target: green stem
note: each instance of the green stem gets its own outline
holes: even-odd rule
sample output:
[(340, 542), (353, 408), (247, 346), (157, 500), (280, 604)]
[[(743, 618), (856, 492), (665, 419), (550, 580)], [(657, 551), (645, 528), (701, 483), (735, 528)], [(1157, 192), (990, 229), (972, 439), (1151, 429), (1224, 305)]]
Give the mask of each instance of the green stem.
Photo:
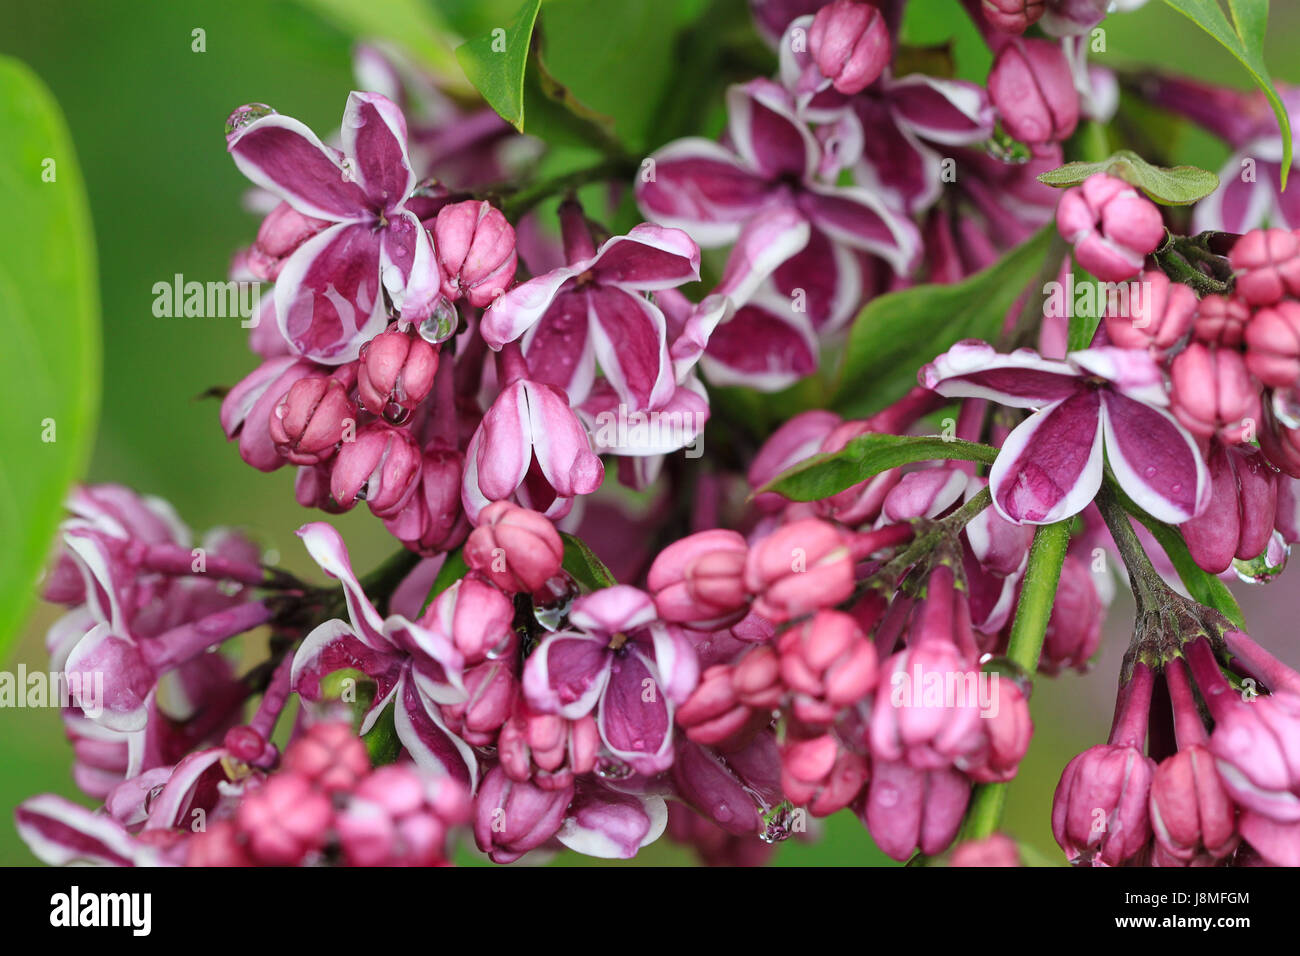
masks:
[(903, 551), (892, 559), (872, 576), (891, 592), (906, 571), (934, 549), (941, 541), (958, 533), (975, 517), (992, 504), (991, 492), (987, 486), (958, 509), (939, 521), (933, 523), (929, 530), (921, 534)]
[[(1035, 673), (1053, 606), (1062, 567), (1070, 537), (1069, 521), (1042, 526), (1035, 535), (1010, 636), (1006, 657), (1029, 676)], [(1008, 783), (991, 783), (978, 786), (973, 796), (966, 823), (965, 835), (966, 839), (981, 839), (992, 835), (997, 829), (1005, 802)]]
[(541, 181), (520, 189), (501, 202), (501, 209), (509, 220), (515, 222), (539, 203), (552, 196), (569, 192), (592, 183), (625, 178), (633, 175), (637, 168), (634, 158), (619, 156), (605, 159), (594, 165)]
[(416, 553), (404, 549), (393, 554), (374, 570), (360, 580), (363, 591), (374, 603), (381, 614), (388, 614), (388, 603), (392, 593), (415, 567), (422, 558)]
[(1155, 569), (1137, 537), (1130, 521), (1129, 516), (1111, 483), (1111, 479), (1107, 478), (1096, 499), (1096, 503), (1125, 564), (1139, 608), (1159, 606), (1170, 590)]

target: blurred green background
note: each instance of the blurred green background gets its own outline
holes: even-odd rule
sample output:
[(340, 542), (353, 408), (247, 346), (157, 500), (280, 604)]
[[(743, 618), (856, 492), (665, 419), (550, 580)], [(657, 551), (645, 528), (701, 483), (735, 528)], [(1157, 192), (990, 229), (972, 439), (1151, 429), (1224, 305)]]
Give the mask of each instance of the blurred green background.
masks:
[[(211, 386), (236, 383), (254, 364), (238, 319), (158, 319), (151, 314), (153, 284), (181, 273), (189, 280), (223, 279), (233, 251), (253, 238), (258, 220), (240, 207), (246, 184), (224, 152), (223, 120), (234, 106), (266, 101), (323, 133), (335, 129), (352, 82), (348, 20), (371, 5), (364, 0), (178, 2), (174, 0), (62, 0), (36, 4), (0, 1), (0, 52), (26, 61), (53, 91), (66, 115), (86, 180), (98, 244), (104, 328), (103, 412), (88, 479), (119, 482), (168, 499), (196, 530), (222, 523), (247, 527), (294, 570), (311, 571), (292, 531), (308, 517), (293, 501), (291, 469), (266, 476), (245, 466), (219, 430), (217, 402), (195, 397)], [(1048, 823), (1051, 793), (1066, 759), (1106, 736), (1118, 664), (1130, 613), (1122, 597), (1113, 609), (1106, 651), (1090, 675), (1040, 681), (1032, 706), (1039, 731), (1008, 800), (1004, 829), (1058, 859)], [(24, 797), (47, 790), (72, 796), (69, 753), (55, 710), (0, 710), (0, 864), (32, 862), (12, 826), (12, 809)], [(1158, 0), (1136, 13), (1109, 18), (1103, 65), (1152, 64), (1243, 87), (1245, 72), (1207, 36)], [(599, 107), (646, 82), (664, 83), (674, 64), (663, 49), (638, 50), (635, 69), (624, 69), (623, 45), (637, 44), (635, 32), (601, 43), (570, 35), (556, 39), (590, 49), (587, 96)], [(1300, 605), (1296, 589), (1286, 577), (1272, 587), (1239, 588), (1252, 629), (1292, 665), (1300, 665), (1295, 626)], [(776, 856), (779, 865), (884, 863), (857, 820), (845, 811), (828, 821), (820, 843), (789, 841)], [(1300, 4), (1274, 3), (1266, 57), (1278, 81), (1300, 82)], [(969, 46), (970, 30), (955, 0), (913, 0), (908, 29), (916, 42), (941, 42), (959, 31)], [(456, 33), (472, 36), (508, 19), (519, 0), (429, 0)], [(359, 568), (371, 566), (391, 550), (391, 540), (366, 513), (338, 518)], [(35, 612), (4, 668), (44, 668), (43, 634), (58, 613), (43, 606)], [(1170, 145), (1174, 159), (1217, 169), (1227, 152), (1207, 137), (1184, 131)], [(687, 862), (688, 855), (663, 841), (643, 853), (640, 862)], [(191, 52), (192, 29), (206, 32), (206, 52)], [(624, 0), (602, 0), (612, 20)], [(548, 0), (547, 7), (561, 8), (574, 0)]]

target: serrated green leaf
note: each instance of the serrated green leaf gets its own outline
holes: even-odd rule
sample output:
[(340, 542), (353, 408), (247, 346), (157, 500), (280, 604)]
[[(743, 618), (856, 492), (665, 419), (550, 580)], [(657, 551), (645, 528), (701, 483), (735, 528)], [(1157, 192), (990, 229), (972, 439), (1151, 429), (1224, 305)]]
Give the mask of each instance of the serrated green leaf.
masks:
[(1105, 173), (1122, 179), (1140, 189), (1153, 201), (1166, 205), (1186, 205), (1197, 202), (1214, 192), (1219, 187), (1219, 179), (1215, 173), (1193, 166), (1161, 167), (1151, 164), (1130, 150), (1120, 150), (1104, 160), (1096, 162), (1073, 162), (1041, 174), (1037, 178), (1045, 184), (1058, 187), (1073, 186), (1098, 173)]
[(597, 590), (615, 585), (617, 581), (607, 567), (583, 541), (575, 536), (567, 533), (561, 533), (564, 547), (562, 566), (577, 582), (589, 591)]
[(533, 30), (542, 0), (525, 0), (511, 21), (467, 41), (456, 48), (455, 55), (466, 75), (496, 112), (520, 131), (524, 129), (525, 113), (524, 84), (529, 58)]
[(762, 486), (755, 493), (776, 492), (793, 501), (812, 501), (824, 499), (888, 469), (919, 461), (938, 460), (963, 460), (992, 464), (997, 456), (997, 450), (987, 445), (939, 436), (903, 436), (869, 433), (852, 440), (839, 452), (817, 454), (795, 465)]
[(1233, 19), (1231, 23), (1217, 0), (1164, 0), (1167, 4), (1186, 16), (1217, 40), (1242, 63), (1270, 102), (1278, 122), (1283, 142), (1283, 156), (1280, 175), (1282, 189), (1286, 188), (1292, 159), (1292, 137), (1289, 116), (1264, 63), (1262, 47), (1267, 28), (1269, 0), (1228, 0)]
[(0, 125), (6, 140), (0, 152), (0, 187), (7, 227), (0, 238), (0, 379), (6, 383), (6, 410), (0, 418), (0, 620), (0, 660), (34, 600), (37, 577), (48, 556), (69, 486), (81, 476), (89, 453), (99, 395), (99, 308), (92, 226), (81, 173), (60, 109), (43, 83), (20, 61), (0, 56)]
[(964, 338), (996, 339), (1008, 311), (1040, 271), (1055, 226), (1050, 224), (994, 264), (957, 284), (924, 284), (872, 299), (853, 322), (833, 403), (837, 410), (850, 415), (866, 415), (898, 399), (916, 384), (917, 369)]

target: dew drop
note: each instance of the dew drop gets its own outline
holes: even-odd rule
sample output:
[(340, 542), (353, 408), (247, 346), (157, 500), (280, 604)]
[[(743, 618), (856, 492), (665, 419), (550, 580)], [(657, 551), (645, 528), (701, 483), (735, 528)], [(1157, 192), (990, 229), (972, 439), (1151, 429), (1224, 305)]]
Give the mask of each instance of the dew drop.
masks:
[(454, 305), (443, 296), (439, 301), (432, 314), (420, 323), (417, 330), (421, 337), (431, 344), (438, 344), (450, 338), (457, 328), (459, 317)]
[(228, 116), (225, 125), (225, 133), (228, 139), (256, 121), (266, 116), (275, 114), (276, 110), (265, 104), (255, 103), (239, 107)]

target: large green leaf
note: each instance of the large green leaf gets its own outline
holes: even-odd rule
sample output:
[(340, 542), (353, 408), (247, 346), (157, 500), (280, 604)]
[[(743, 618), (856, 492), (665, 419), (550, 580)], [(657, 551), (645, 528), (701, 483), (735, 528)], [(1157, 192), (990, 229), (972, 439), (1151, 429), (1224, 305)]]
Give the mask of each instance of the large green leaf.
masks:
[(470, 80), (496, 112), (519, 130), (523, 131), (525, 119), (524, 81), (528, 64), (533, 31), (542, 0), (526, 0), (510, 21), (462, 44), (455, 51), (456, 57)]
[(1094, 162), (1072, 162), (1039, 175), (1039, 181), (1051, 186), (1062, 187), (1075, 185), (1097, 173), (1105, 173), (1124, 180), (1139, 188), (1154, 201), (1167, 205), (1186, 205), (1194, 203), (1214, 192), (1219, 187), (1219, 179), (1215, 173), (1193, 166), (1160, 167), (1149, 163), (1131, 150), (1119, 150), (1105, 160)]
[(940, 460), (964, 460), (992, 464), (997, 456), (997, 450), (987, 445), (937, 436), (903, 436), (870, 433), (851, 440), (841, 451), (814, 455), (793, 466), (761, 487), (756, 492), (776, 492), (794, 501), (812, 501), (824, 499), (886, 470), (917, 461)]
[(1039, 272), (1054, 228), (1051, 224), (991, 266), (961, 282), (948, 285), (928, 284), (874, 298), (858, 315), (851, 330), (834, 402), (836, 408), (850, 415), (868, 414), (896, 400), (916, 383), (917, 369), (964, 338), (996, 339), (1008, 311)]
[(381, 39), (400, 45), (440, 81), (443, 87), (454, 91), (469, 92), (469, 88), (453, 54), (449, 40), (449, 29), (437, 12), (435, 4), (422, 0), (297, 0), (303, 5), (351, 36), (367, 39)]
[(0, 655), (16, 632), (34, 596), (37, 577), (48, 556), (66, 492), (83, 471), (91, 442), (99, 392), (99, 310), (93, 235), (83, 183), (70, 137), (57, 104), (42, 82), (21, 62), (0, 56), (0, 125), (6, 141), (0, 152), (0, 187), (7, 227), (0, 236), (0, 380), (6, 384), (7, 406), (0, 420), (0, 634)]
[(1230, 22), (1218, 0), (1164, 0), (1167, 4), (1182, 13), (1217, 40), (1242, 63), (1269, 100), (1279, 123), (1283, 144), (1283, 158), (1281, 170), (1281, 188), (1286, 188), (1292, 157), (1292, 136), (1288, 113), (1278, 94), (1264, 62), (1262, 45), (1266, 34), (1269, 9), (1269, 0), (1227, 0), (1233, 18)]

